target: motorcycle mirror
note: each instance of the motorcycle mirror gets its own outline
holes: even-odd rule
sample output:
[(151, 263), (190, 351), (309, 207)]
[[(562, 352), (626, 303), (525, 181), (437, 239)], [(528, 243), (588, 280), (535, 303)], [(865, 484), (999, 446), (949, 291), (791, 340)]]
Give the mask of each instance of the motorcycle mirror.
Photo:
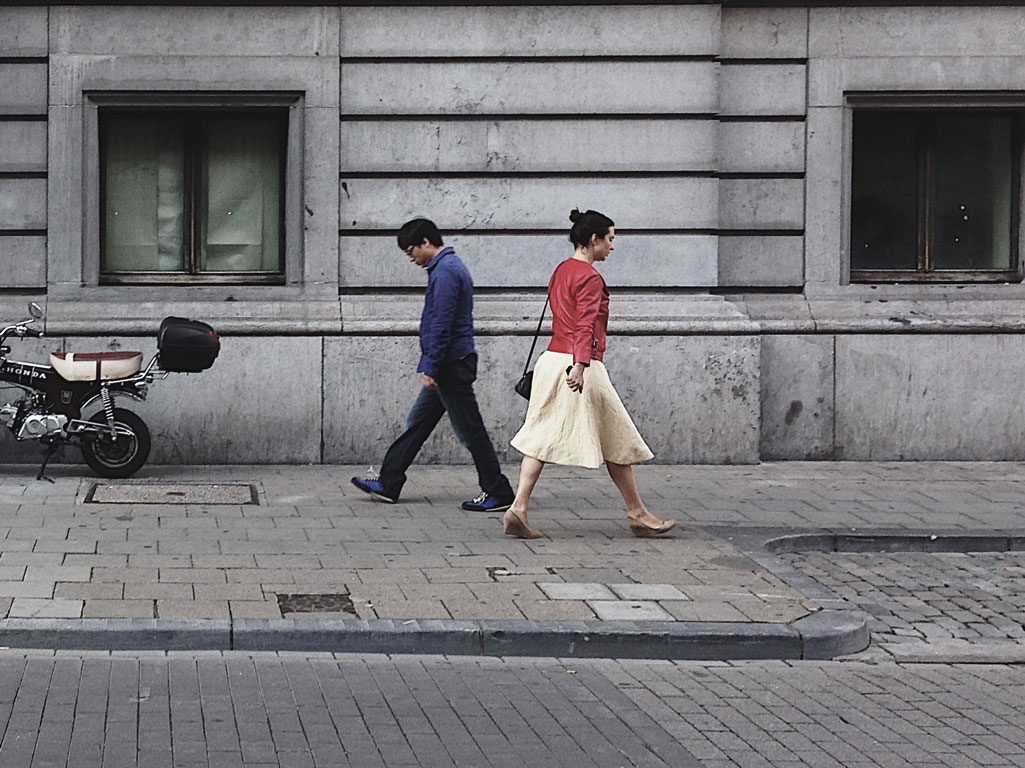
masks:
[(40, 306), (35, 302), (29, 302), (28, 308), (30, 315), (37, 320), (43, 318), (43, 312)]

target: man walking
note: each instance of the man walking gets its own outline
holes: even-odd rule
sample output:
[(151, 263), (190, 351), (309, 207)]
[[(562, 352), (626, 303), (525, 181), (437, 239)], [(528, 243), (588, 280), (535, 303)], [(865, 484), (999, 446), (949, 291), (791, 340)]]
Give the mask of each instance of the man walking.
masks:
[(378, 479), (352, 477), (352, 484), (376, 499), (390, 503), (397, 502), (409, 467), (424, 443), (447, 411), (457, 438), (471, 452), (482, 492), (472, 500), (463, 503), (461, 508), (471, 511), (497, 512), (508, 510), (515, 495), (501, 468), (491, 440), (483, 423), (473, 388), (478, 358), (474, 342), (473, 312), (473, 286), (469, 272), (451, 247), (443, 247), (442, 235), (432, 221), (420, 218), (404, 223), (397, 235), (398, 245), (414, 264), (427, 270), (429, 275), (420, 327), (421, 358), (416, 371), (422, 375), (423, 387), (407, 418), (406, 429), (387, 450)]

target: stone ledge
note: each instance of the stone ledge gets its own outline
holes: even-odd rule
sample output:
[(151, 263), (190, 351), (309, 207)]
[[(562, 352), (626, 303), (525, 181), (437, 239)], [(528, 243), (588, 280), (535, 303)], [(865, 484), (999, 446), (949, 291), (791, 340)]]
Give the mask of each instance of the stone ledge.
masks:
[(955, 286), (880, 286), (880, 290), (870, 290), (870, 286), (854, 286), (847, 292), (820, 293), (808, 288), (807, 294), (779, 295), (727, 294), (727, 298), (759, 328), (760, 333), (846, 334), (851, 333), (1025, 333), (1025, 314), (1021, 310), (1025, 286), (1011, 285), (977, 286), (958, 291)]
[[(613, 289), (613, 308), (608, 331), (614, 335), (746, 335), (758, 333), (759, 327), (734, 305), (721, 297), (707, 294), (641, 294)], [(419, 292), (414, 294), (362, 294), (341, 296), (342, 332), (349, 334), (417, 334), (423, 299)], [(483, 294), (474, 297), (474, 322), (478, 335), (533, 335), (544, 304), (544, 294)], [(551, 313), (548, 309), (542, 332), (549, 335), (551, 326)]]
[(338, 303), (334, 301), (303, 300), (189, 301), (134, 301), (112, 302), (51, 300), (44, 303), (46, 335), (142, 335), (155, 337), (161, 320), (168, 315), (192, 317), (210, 323), (219, 333), (253, 335), (338, 334), (341, 329)]
[[(977, 287), (961, 297), (867, 298), (862, 294), (824, 298), (799, 295), (729, 295), (614, 292), (610, 335), (882, 334), (1025, 333), (1025, 312), (1020, 311), (1024, 297), (982, 298)], [(209, 322), (222, 333), (234, 335), (350, 335), (408, 336), (417, 335), (423, 295), (416, 293), (347, 294), (337, 298), (241, 298), (237, 300), (77, 300), (30, 292), (23, 295), (0, 297), (0, 310), (5, 323), (27, 316), (26, 305), (33, 298), (45, 307), (47, 335), (154, 335), (161, 319), (168, 315), (185, 315)], [(533, 335), (544, 301), (543, 294), (482, 294), (475, 297), (475, 326), (479, 336)], [(550, 310), (543, 325), (543, 333), (550, 334)]]

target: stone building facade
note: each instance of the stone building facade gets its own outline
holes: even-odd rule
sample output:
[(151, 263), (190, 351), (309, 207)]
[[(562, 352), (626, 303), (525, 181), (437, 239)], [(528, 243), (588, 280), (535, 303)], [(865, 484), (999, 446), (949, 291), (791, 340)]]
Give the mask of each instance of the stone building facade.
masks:
[[(30, 299), (45, 306), (47, 339), (15, 342), (15, 357), (41, 361), (50, 350), (155, 349), (156, 326), (168, 313), (202, 318), (223, 333), (222, 355), (210, 372), (158, 382), (139, 411), (152, 426), (155, 462), (362, 463), (378, 460), (416, 393), (417, 325), (425, 276), (396, 250), (394, 229), (416, 214), (435, 219), (476, 279), (481, 408), (502, 453), (526, 408), (513, 392), (553, 266), (569, 254), (567, 213), (574, 207), (601, 209), (617, 222), (617, 249), (602, 269), (613, 293), (608, 366), (639, 427), (661, 462), (737, 463), (792, 459), (1025, 459), (1020, 241), (1022, 116), (1025, 112), (1025, 9), (1011, 5), (686, 3), (651, 4), (269, 5), (5, 5), (0, 8), (0, 308), (6, 321), (21, 318)], [(423, 460), (466, 461), (447, 427), (428, 443)], [(217, 149), (243, 134), (257, 136), (245, 155)], [(35, 460), (3, 437), (0, 459)], [(125, 228), (117, 217), (133, 210), (143, 221)]]

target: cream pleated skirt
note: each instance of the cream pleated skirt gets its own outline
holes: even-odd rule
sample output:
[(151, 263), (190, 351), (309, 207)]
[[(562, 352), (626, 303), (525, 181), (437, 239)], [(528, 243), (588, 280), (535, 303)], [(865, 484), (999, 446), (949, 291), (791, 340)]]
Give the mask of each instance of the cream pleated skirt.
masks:
[(605, 461), (621, 464), (632, 464), (651, 459), (653, 454), (636, 428), (611, 382), (604, 363), (592, 360), (584, 375), (583, 393), (572, 392), (566, 384), (566, 368), (573, 364), (572, 354), (546, 351), (539, 358), (534, 371), (531, 396), (524, 424), (511, 441), (511, 445), (521, 453), (544, 462), (592, 468), (597, 468)]

